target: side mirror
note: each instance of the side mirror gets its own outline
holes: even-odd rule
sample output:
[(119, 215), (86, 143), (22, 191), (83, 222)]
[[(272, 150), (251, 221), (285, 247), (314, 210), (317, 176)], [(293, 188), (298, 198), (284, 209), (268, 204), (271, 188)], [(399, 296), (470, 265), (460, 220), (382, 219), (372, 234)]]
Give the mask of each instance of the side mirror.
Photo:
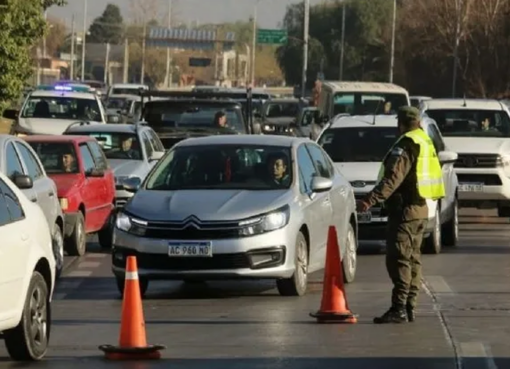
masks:
[(322, 177), (315, 177), (312, 179), (311, 186), (311, 190), (316, 193), (325, 192), (330, 190), (333, 186), (333, 181), (330, 179)]
[(165, 154), (165, 152), (159, 151), (154, 151), (151, 156), (150, 155), (149, 161), (157, 161), (161, 159)]
[(107, 123), (116, 124), (120, 122), (120, 118), (119, 115), (115, 114), (112, 114), (107, 116)]
[(97, 170), (95, 169), (91, 171), (90, 171), (87, 173), (86, 174), (87, 177), (91, 177), (95, 178), (104, 177), (105, 173), (105, 172), (101, 170)]
[(19, 115), (19, 111), (15, 109), (5, 109), (3, 113), (3, 118), (11, 120), (17, 120), (17, 119)]
[(135, 192), (139, 189), (142, 183), (142, 182), (141, 178), (137, 177), (132, 177), (128, 178), (123, 181), (123, 186), (126, 191), (134, 193)]
[(442, 151), (438, 153), (438, 157), (441, 164), (453, 163), (458, 159), (458, 155), (456, 152), (448, 151)]
[(15, 175), (13, 179), (14, 184), (21, 190), (34, 188), (33, 187), (33, 183), (32, 178), (26, 175)]

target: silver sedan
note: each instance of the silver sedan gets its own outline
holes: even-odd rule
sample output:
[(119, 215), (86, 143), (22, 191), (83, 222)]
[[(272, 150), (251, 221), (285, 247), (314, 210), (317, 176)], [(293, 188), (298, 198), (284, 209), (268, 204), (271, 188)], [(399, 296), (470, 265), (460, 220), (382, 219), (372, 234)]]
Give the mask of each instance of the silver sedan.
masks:
[(354, 280), (356, 268), (357, 224), (353, 191), (349, 183), (335, 168), (327, 154), (315, 143), (307, 139), (281, 136), (239, 135), (226, 135), (187, 139), (177, 144), (162, 158), (145, 180), (131, 178), (124, 183), (125, 189), (136, 193), (118, 215), (114, 232), (112, 267), (121, 292), (124, 284), (126, 256), (137, 255), (142, 294), (146, 292), (150, 279), (179, 280), (199, 280), (244, 278), (255, 279), (275, 279), (281, 296), (300, 296), (306, 294), (308, 274), (324, 268), (329, 226), (335, 225), (347, 283)]

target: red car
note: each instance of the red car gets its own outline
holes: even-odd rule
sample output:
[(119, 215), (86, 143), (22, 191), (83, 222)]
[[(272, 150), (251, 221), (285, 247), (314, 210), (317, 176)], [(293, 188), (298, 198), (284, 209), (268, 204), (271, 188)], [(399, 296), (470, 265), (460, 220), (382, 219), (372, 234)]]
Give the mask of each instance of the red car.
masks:
[(102, 247), (107, 248), (111, 247), (112, 239), (112, 228), (114, 215), (115, 189), (115, 182), (114, 175), (101, 148), (95, 138), (86, 136), (33, 135), (23, 137), (31, 146), (38, 155), (48, 175), (56, 184), (58, 191), (58, 195), (65, 218), (64, 236), (65, 240), (65, 249), (69, 255), (80, 256), (86, 252), (86, 234), (98, 233), (99, 242)]

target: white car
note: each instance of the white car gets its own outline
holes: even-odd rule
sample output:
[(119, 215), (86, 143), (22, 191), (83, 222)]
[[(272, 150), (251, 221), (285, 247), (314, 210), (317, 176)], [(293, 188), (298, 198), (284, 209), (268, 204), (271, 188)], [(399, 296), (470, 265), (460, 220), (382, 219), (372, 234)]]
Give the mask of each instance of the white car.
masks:
[(47, 350), (50, 333), (50, 307), (55, 281), (55, 260), (53, 256), (51, 232), (44, 214), (39, 206), (33, 203), (4, 175), (0, 172), (0, 237), (1, 241), (0, 246), (0, 330), (3, 334), (8, 353), (15, 360), (39, 360), (43, 358)]
[(455, 165), (455, 169), (459, 182), (459, 202), (461, 207), (488, 208), (497, 208), (499, 217), (510, 217), (510, 116), (508, 107), (502, 102), (496, 100), (468, 99), (433, 99), (422, 102), (422, 111), (428, 116), (435, 120), (444, 137), (445, 142), (452, 150), (457, 152), (459, 157)]
[[(342, 174), (347, 177), (354, 189), (356, 198), (361, 199), (376, 185), (378, 174), (383, 158), (399, 136), (396, 115), (370, 116), (337, 116), (333, 122), (321, 133), (318, 142), (328, 154)], [(422, 127), (432, 139), (442, 165), (444, 182), (446, 187), (446, 197), (439, 201), (427, 200), (429, 219), (423, 246), (423, 252), (436, 254), (441, 252), (442, 245), (449, 246), (456, 246), (458, 239), (458, 223), (457, 180), (453, 167), (457, 154), (447, 150), (440, 133), (434, 121), (425, 117), (422, 121)], [(386, 229), (387, 217), (382, 208), (376, 205), (368, 213), (358, 214), (360, 248), (367, 246), (384, 246), (386, 238)]]

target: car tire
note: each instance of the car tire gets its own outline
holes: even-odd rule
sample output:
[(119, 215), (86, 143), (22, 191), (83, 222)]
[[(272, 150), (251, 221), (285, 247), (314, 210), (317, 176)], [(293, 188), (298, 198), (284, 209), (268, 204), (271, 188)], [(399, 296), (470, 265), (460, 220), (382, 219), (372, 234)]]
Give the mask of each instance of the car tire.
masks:
[(437, 206), (436, 211), (434, 217), (434, 224), (433, 229), (431, 233), (427, 238), (423, 240), (423, 254), (441, 254), (442, 244), (441, 228), (440, 211), (439, 206)]
[(113, 240), (113, 225), (115, 220), (115, 216), (113, 212), (112, 212), (108, 218), (107, 222), (103, 228), (98, 232), (98, 239), (100, 246), (104, 249), (110, 249), (112, 248)]
[(454, 247), (457, 245), (459, 237), (459, 222), (458, 205), (458, 201), (456, 197), (452, 206), (452, 218), (448, 222), (443, 225), (442, 234), (442, 241), (445, 246)]
[(52, 237), (52, 241), (53, 253), (55, 258), (56, 268), (56, 278), (59, 278), (62, 273), (64, 265), (64, 241), (63, 232), (61, 228), (57, 223), (54, 226)]
[(352, 283), (355, 279), (357, 264), (357, 242), (355, 233), (351, 223), (348, 226), (346, 239), (345, 252), (344, 258), (342, 260), (343, 277), (345, 283)]
[(278, 279), (276, 282), (278, 290), (281, 296), (302, 296), (306, 294), (308, 278), (308, 245), (305, 237), (302, 232), (299, 232), (296, 240), (295, 249), (295, 272), (290, 278)]
[[(50, 334), (51, 318), (51, 314), (49, 298), (49, 289), (44, 278), (39, 272), (35, 271), (32, 276), (29, 286), (20, 322), (17, 327), (5, 332), (4, 337), (7, 350), (12, 359), (18, 361), (35, 361), (40, 360), (45, 356), (48, 346)], [(37, 327), (37, 331), (33, 333), (31, 327)]]
[[(145, 278), (139, 278), (139, 284), (141, 297), (144, 298), (145, 295), (148, 289), (149, 281)], [(116, 277), (116, 282), (119, 293), (121, 293), (120, 294), (122, 298), (124, 294), (125, 280), (123, 277)]]
[(70, 256), (83, 256), (86, 251), (86, 244), (85, 221), (82, 212), (78, 212), (75, 224), (72, 233), (66, 240), (66, 250)]

